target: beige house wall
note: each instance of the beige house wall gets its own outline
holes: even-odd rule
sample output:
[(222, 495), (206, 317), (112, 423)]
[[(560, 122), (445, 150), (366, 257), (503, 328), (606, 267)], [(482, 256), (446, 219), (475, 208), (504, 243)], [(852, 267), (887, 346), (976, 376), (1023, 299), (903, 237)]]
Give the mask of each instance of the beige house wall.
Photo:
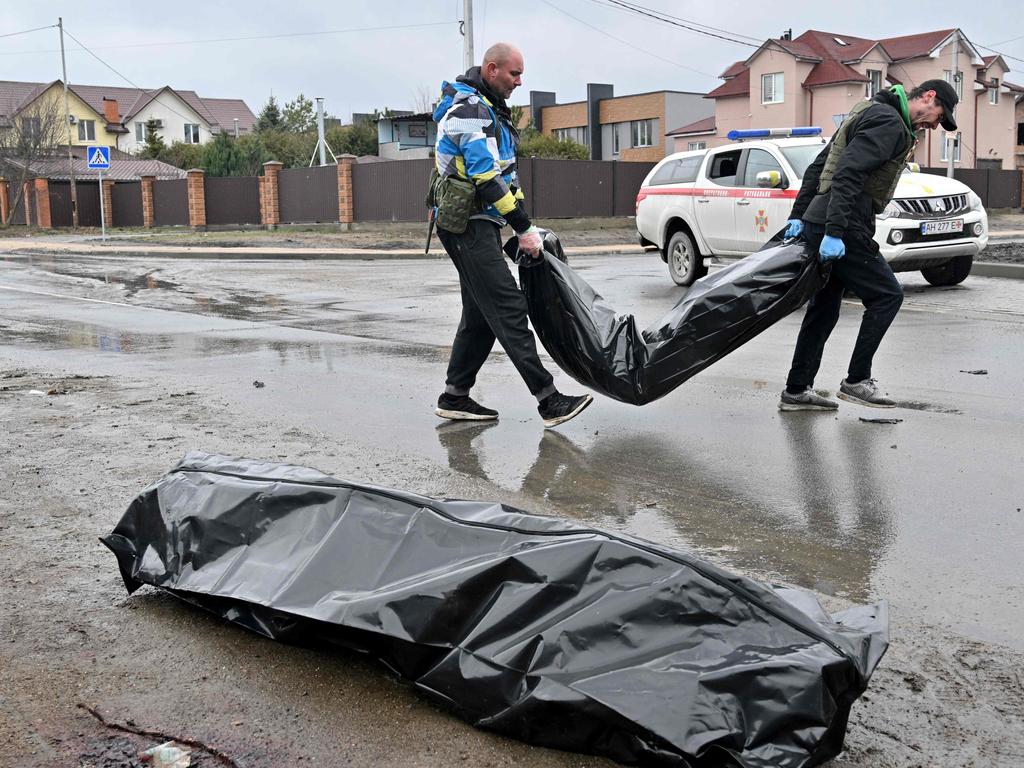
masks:
[[(808, 75), (814, 64), (796, 60), (791, 54), (769, 46), (759, 53), (750, 63), (749, 123), (736, 128), (765, 128), (805, 125), (807, 111), (806, 107), (807, 97), (805, 90), (801, 85)], [(762, 75), (779, 72), (783, 73), (783, 85), (784, 101), (779, 104), (762, 104)], [(719, 134), (725, 136), (719, 125)]]
[[(1018, 130), (1016, 126), (1024, 124), (1024, 98), (1016, 104), (1015, 115), (1015, 132)], [(1016, 145), (1016, 167), (1019, 169), (1024, 169), (1024, 143)]]
[[(1003, 170), (1012, 170), (1016, 168), (1015, 150), (1016, 136), (1014, 94), (1006, 92), (1001, 87), (998, 97), (998, 103), (994, 105), (989, 102), (989, 90), (976, 85), (980, 89), (975, 96), (977, 111), (977, 140), (976, 147), (972, 147), (976, 160), (1001, 160)], [(1006, 71), (998, 62), (993, 62), (989, 69), (981, 75), (985, 79), (997, 78), (1001, 84), (1005, 80)]]
[(822, 127), (822, 136), (831, 137), (838, 129), (833, 116), (848, 114), (854, 105), (863, 100), (864, 88), (862, 83), (840, 83), (832, 85), (818, 87), (811, 89), (808, 120), (807, 124)]
[(582, 127), (588, 125), (587, 102), (578, 102), (542, 108), (541, 115), (542, 133), (549, 136), (554, 130), (563, 128)]
[[(749, 96), (746, 94), (730, 97), (716, 99), (715, 116), (716, 136), (706, 137), (708, 148), (730, 143), (726, 137), (730, 130), (749, 128), (751, 123), (751, 101), (754, 97), (752, 86), (752, 92)], [(756, 98), (760, 102), (760, 80), (758, 86)]]

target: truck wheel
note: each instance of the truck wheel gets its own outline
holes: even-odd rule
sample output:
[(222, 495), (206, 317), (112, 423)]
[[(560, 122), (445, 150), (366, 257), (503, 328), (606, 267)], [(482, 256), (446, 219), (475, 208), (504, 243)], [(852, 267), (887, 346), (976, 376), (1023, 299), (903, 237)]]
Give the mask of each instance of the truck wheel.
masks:
[(973, 262), (973, 255), (967, 255), (956, 257), (939, 266), (926, 268), (921, 270), (922, 275), (931, 285), (940, 286), (947, 286), (959, 284), (970, 274)]
[(666, 248), (666, 258), (670, 275), (673, 281), (679, 286), (690, 286), (708, 271), (703, 264), (703, 258), (696, 248), (690, 236), (682, 231), (677, 231), (671, 237)]

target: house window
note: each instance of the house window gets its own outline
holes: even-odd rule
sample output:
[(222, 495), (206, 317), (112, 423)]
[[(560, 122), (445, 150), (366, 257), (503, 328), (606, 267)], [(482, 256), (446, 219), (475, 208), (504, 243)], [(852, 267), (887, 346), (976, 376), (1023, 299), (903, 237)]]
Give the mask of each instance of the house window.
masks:
[(866, 90), (865, 97), (870, 98), (877, 94), (882, 88), (882, 70), (867, 70), (866, 73), (870, 81), (866, 85)]
[(42, 132), (42, 121), (40, 117), (23, 117), (21, 120), (21, 127), (22, 133), (26, 140), (31, 141), (36, 141), (40, 140)]
[(948, 148), (951, 141), (954, 145), (953, 162), (960, 162), (960, 143), (961, 133), (952, 134), (944, 132), (943, 137), (941, 156), (941, 161), (948, 162), (949, 158)]
[(631, 121), (631, 135), (633, 147), (648, 147), (652, 146), (653, 125), (653, 120), (647, 119), (648, 120)]
[(762, 75), (762, 104), (772, 104), (783, 103), (784, 99), (784, 73), (771, 73)]
[(963, 79), (961, 71), (957, 70), (954, 77), (951, 70), (944, 70), (944, 80), (948, 83), (953, 83), (955, 79), (955, 88), (958, 99), (962, 99), (962, 83)]
[(200, 142), (199, 124), (191, 124), (185, 123), (184, 127), (185, 143), (192, 144), (199, 144)]
[(81, 141), (95, 141), (95, 120), (79, 120), (77, 124), (78, 128), (78, 139)]
[(135, 122), (135, 138), (138, 143), (143, 143), (146, 139), (146, 122)]
[(612, 124), (612, 155), (619, 155), (620, 151), (620, 145), (619, 124)]
[(571, 141), (588, 147), (588, 139), (589, 133), (587, 125), (578, 127), (564, 128), (553, 130), (553, 134), (558, 141)]
[(1017, 124), (1017, 145), (1024, 145), (1024, 122)]
[(999, 78), (993, 78), (990, 80), (989, 97), (989, 104), (997, 105), (999, 101)]
[(706, 141), (693, 141), (688, 143), (687, 150), (690, 151), (698, 150), (702, 150), (706, 149)]

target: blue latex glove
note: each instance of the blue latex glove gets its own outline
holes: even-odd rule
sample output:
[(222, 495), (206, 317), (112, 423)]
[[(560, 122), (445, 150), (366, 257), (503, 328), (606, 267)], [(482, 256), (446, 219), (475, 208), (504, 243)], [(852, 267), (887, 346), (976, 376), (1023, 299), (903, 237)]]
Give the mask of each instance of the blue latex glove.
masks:
[(819, 251), (819, 257), (821, 262), (826, 262), (843, 257), (845, 254), (845, 245), (843, 239), (825, 235), (821, 243)]
[(803, 222), (799, 219), (791, 219), (787, 221), (787, 227), (783, 236), (787, 239), (798, 237), (803, 233)]

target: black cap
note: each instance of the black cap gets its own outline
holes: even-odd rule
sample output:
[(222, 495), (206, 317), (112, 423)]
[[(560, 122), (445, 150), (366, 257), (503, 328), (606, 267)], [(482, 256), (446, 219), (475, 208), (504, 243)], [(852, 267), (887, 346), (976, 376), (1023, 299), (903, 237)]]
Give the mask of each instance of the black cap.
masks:
[(958, 102), (958, 97), (953, 86), (944, 80), (932, 79), (920, 84), (919, 88), (925, 91), (933, 90), (936, 94), (935, 99), (943, 107), (943, 115), (940, 122), (944, 129), (951, 132), (957, 130), (957, 125), (954, 116), (954, 109)]

